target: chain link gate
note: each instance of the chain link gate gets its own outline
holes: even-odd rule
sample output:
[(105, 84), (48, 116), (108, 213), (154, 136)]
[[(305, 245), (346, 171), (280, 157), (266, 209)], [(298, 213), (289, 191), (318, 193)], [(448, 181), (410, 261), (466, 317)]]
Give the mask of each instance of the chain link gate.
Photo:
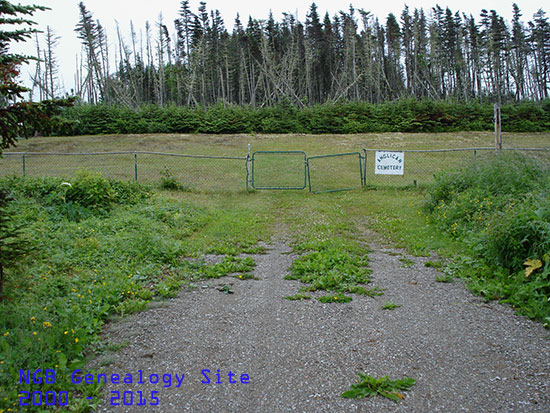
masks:
[[(307, 171), (309, 191), (315, 194), (329, 192), (334, 192), (351, 190), (361, 188), (365, 183), (364, 163), (365, 157), (359, 152), (349, 152), (336, 154), (313, 156), (307, 157)], [(356, 185), (342, 187), (342, 182), (356, 182)], [(312, 171), (317, 178), (312, 181)], [(318, 163), (323, 161), (323, 165)]]
[(292, 190), (302, 190), (306, 188), (307, 184), (307, 154), (303, 151), (256, 151), (252, 154), (251, 161), (251, 185), (253, 189)]

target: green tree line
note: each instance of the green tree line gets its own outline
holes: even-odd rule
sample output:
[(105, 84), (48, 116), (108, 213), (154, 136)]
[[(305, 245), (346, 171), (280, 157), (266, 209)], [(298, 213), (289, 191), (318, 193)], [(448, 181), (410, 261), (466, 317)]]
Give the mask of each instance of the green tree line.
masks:
[[(144, 105), (136, 109), (118, 105), (94, 105), (86, 104), (64, 109), (61, 119), (51, 133), (61, 135), (125, 134), (136, 133), (307, 133), (311, 134), (334, 133), (403, 132), (446, 132), (462, 130), (484, 131), (493, 129), (493, 105), (488, 103), (439, 101), (408, 99), (399, 101), (374, 104), (363, 102), (353, 102), (334, 104), (318, 104), (302, 108), (289, 104), (277, 104), (273, 106), (256, 108), (245, 106), (217, 104), (206, 108), (171, 104), (162, 107), (154, 104)], [(502, 116), (503, 130), (510, 132), (535, 132), (550, 131), (550, 99), (541, 103), (525, 102), (517, 104), (502, 105)]]

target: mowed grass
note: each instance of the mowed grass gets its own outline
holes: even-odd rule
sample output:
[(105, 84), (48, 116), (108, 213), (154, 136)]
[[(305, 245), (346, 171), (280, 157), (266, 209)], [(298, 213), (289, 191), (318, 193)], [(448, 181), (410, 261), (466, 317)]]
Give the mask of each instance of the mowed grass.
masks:
[[(171, 134), (149, 135), (116, 135), (36, 138), (21, 141), (13, 152), (47, 152), (64, 153), (134, 151), (233, 157), (242, 159), (211, 159), (141, 154), (80, 155), (76, 156), (48, 155), (26, 155), (24, 160), (25, 174), (32, 176), (50, 175), (67, 178), (82, 168), (101, 173), (106, 178), (134, 180), (144, 183), (155, 183), (166, 170), (189, 190), (207, 192), (246, 191), (247, 170), (245, 161), (250, 143), (252, 154), (257, 151), (304, 151), (309, 156), (361, 152), (363, 143), (367, 149), (404, 150), (422, 150), (481, 147), (492, 147), (494, 140), (493, 134), (484, 132), (464, 132), (435, 134), (409, 134), (397, 133), (342, 135), (181, 135)], [(306, 183), (314, 191), (334, 190), (360, 187), (360, 167), (357, 155), (311, 159), (310, 164), (310, 175), (308, 179), (300, 156), (271, 156), (256, 153), (254, 183), (258, 187), (301, 187)], [(419, 153), (410, 152), (405, 155), (405, 174), (401, 176), (374, 175), (374, 152), (368, 151), (366, 162), (366, 185), (387, 186), (402, 186), (432, 183), (434, 173), (458, 166), (475, 157), (491, 156), (492, 151), (470, 151)], [(550, 133), (526, 134), (503, 134), (506, 147), (542, 147), (550, 145)], [(0, 162), (0, 176), (12, 174), (22, 175), (23, 169), (23, 156), (11, 156), (8, 151)]]

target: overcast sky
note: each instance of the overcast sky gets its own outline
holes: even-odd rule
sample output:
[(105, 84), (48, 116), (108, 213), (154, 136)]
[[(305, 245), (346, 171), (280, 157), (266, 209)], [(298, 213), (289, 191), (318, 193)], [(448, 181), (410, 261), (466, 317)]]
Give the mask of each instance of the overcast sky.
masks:
[[(174, 32), (173, 21), (177, 16), (180, 5), (180, 0), (157, 0), (151, 1), (129, 0), (88, 0), (84, 2), (88, 10), (92, 12), (94, 19), (98, 19), (106, 29), (110, 45), (114, 45), (116, 38), (115, 20), (119, 22), (123, 36), (129, 38), (129, 23), (132, 19), (139, 37), (139, 29), (144, 30), (146, 20), (155, 25), (161, 12), (164, 20), (170, 31)], [(35, 13), (34, 20), (38, 23), (37, 28), (44, 31), (48, 24), (61, 38), (55, 52), (59, 62), (60, 70), (59, 77), (68, 92), (73, 86), (77, 55), (82, 50), (74, 29), (79, 19), (78, 0), (12, 0), (13, 3), (30, 4), (38, 4), (50, 7), (49, 11)], [(389, 12), (394, 13), (398, 18), (406, 3), (411, 10), (422, 7), (427, 12), (438, 3), (444, 10), (447, 6), (454, 12), (459, 10), (478, 18), (481, 9), (495, 10), (508, 21), (511, 19), (513, 0), (508, 1), (486, 0), (481, 1), (469, 0), (455, 1), (417, 0), (413, 1), (388, 0), (375, 2), (359, 1), (352, 1), (353, 7), (369, 11), (383, 23)], [(237, 0), (207, 0), (207, 10), (219, 9), (226, 26), (231, 32), (235, 16), (239, 13), (242, 21), (245, 26), (249, 15), (258, 19), (266, 19), (271, 9), (276, 20), (280, 20), (283, 11), (297, 15), (300, 21), (304, 21), (312, 0), (280, 0), (272, 2)], [(350, 7), (348, 1), (317, 0), (316, 2), (321, 17), (327, 10), (331, 16), (340, 10), (346, 10)], [(531, 20), (534, 13), (541, 7), (541, 2), (533, 0), (516, 0), (522, 12), (524, 21)], [(34, 40), (25, 44), (13, 45), (11, 51), (35, 54)], [(34, 73), (35, 64), (22, 67), (22, 80), (28, 79), (29, 73)], [(192, 12), (197, 12), (200, 0), (190, 0)]]

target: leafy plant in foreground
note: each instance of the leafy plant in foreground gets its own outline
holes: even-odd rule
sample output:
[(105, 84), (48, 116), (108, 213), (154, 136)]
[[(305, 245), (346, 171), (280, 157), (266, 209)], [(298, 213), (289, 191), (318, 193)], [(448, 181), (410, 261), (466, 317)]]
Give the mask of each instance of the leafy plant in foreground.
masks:
[(397, 402), (404, 398), (404, 395), (397, 390), (407, 390), (416, 384), (416, 380), (412, 378), (405, 378), (397, 380), (391, 380), (386, 376), (379, 378), (375, 378), (362, 373), (358, 373), (360, 379), (359, 383), (353, 384), (349, 390), (341, 394), (341, 397), (348, 398), (358, 398), (369, 397), (379, 395), (386, 397)]
[(430, 198), (425, 205), (435, 226), (464, 244), (466, 248), (464, 256), (455, 256), (444, 270), (444, 274), (435, 279), (439, 282), (451, 282), (455, 276), (465, 278), (469, 288), (487, 299), (498, 299), (513, 305), (519, 312), (531, 318), (541, 320), (546, 326), (550, 325), (550, 244), (550, 167), (548, 163), (527, 155), (503, 153), (487, 159), (480, 159), (460, 170), (438, 175), (430, 191)]

